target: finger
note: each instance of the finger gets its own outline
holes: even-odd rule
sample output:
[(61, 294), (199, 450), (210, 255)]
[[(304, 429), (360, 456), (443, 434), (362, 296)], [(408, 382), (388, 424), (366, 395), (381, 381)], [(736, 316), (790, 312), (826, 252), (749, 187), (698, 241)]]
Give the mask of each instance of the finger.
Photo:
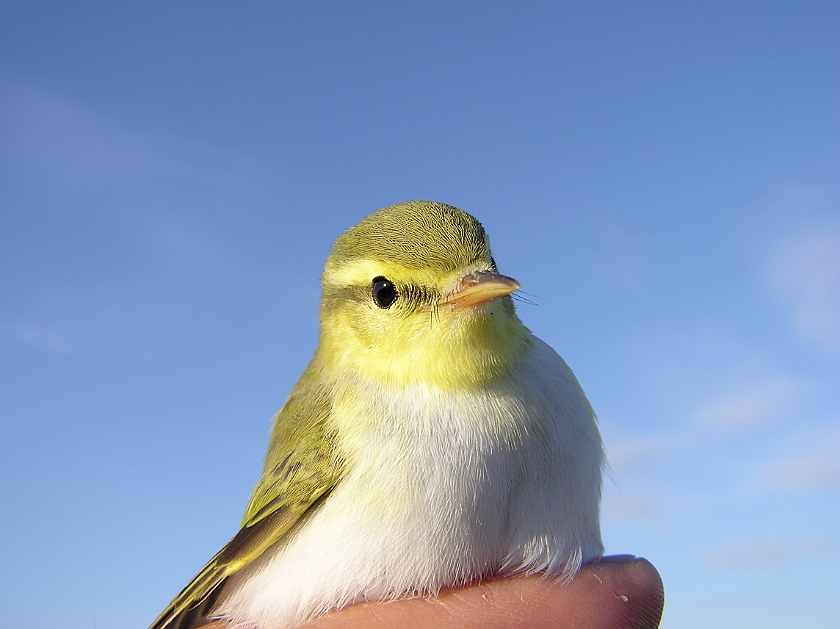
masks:
[(647, 560), (624, 556), (606, 558), (599, 563), (584, 565), (572, 581), (565, 584), (535, 577), (501, 578), (464, 588), (441, 591), (439, 596), (395, 601), (386, 603), (361, 603), (317, 619), (306, 625), (309, 629), (416, 628), (448, 628), (525, 629), (587, 627), (593, 629), (645, 629), (658, 627), (664, 600), (661, 580), (655, 568)]

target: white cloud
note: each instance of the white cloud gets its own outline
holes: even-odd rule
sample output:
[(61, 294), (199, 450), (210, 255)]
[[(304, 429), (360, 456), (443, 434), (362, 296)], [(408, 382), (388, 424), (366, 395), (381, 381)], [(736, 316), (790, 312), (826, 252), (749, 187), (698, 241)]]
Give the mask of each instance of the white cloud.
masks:
[(835, 226), (827, 226), (823, 229), (801, 234), (787, 240), (771, 262), (769, 274), (771, 286), (774, 292), (787, 309), (797, 333), (804, 339), (816, 343), (831, 353), (840, 354), (840, 230)]
[(137, 178), (155, 177), (176, 187), (195, 183), (204, 188), (232, 187), (239, 189), (250, 189), (249, 183), (262, 176), (268, 177), (257, 164), (243, 156), (153, 133), (146, 129), (135, 129), (115, 121), (61, 94), (24, 85), (10, 85), (0, 91), (0, 136), (6, 156), (36, 170), (46, 183), (79, 187), (108, 187), (136, 183)]
[(759, 485), (767, 489), (796, 492), (827, 491), (840, 491), (840, 431), (840, 422), (834, 422), (826, 426), (803, 425), (796, 434), (785, 435), (782, 442), (775, 450), (780, 454), (776, 458), (759, 466), (757, 472)]
[[(48, 248), (41, 240), (42, 225), (49, 224), (61, 246), (49, 249), (49, 264), (18, 283), (27, 286), (26, 294), (0, 306), (0, 341), (57, 352), (92, 352), (99, 355), (133, 356), (169, 346), (197, 316), (206, 321), (251, 280), (241, 264), (229, 226), (238, 223), (267, 187), (260, 182), (268, 179), (261, 167), (240, 156), (122, 124), (59, 93), (26, 86), (0, 86), (0, 159), (33, 176), (45, 196), (10, 210), (20, 215), (20, 236), (14, 244), (20, 251), (5, 250), (3, 256), (31, 256), (27, 246)], [(25, 263), (19, 263), (23, 273), (29, 272)]]
[(0, 338), (10, 343), (39, 348), (62, 353), (72, 352), (78, 348), (78, 344), (67, 334), (54, 328), (42, 326), (2, 325), (0, 329)]
[(746, 387), (736, 392), (725, 394), (703, 405), (697, 410), (695, 415), (700, 424), (717, 432), (734, 433), (749, 431), (776, 420), (789, 411), (803, 390), (803, 386), (793, 380), (785, 379), (776, 379)]
[(790, 538), (774, 537), (766, 539), (731, 542), (711, 549), (702, 554), (702, 561), (713, 568), (727, 570), (749, 570), (768, 571), (777, 569), (797, 559), (821, 559), (832, 555), (835, 550), (832, 544), (827, 540), (814, 537), (796, 537)]
[(652, 247), (629, 225), (607, 224), (602, 225), (600, 246), (595, 250), (589, 252), (592, 258), (590, 264), (593, 271), (602, 279), (617, 287), (631, 291), (638, 291), (648, 287), (650, 283), (650, 270), (649, 253)]
[(609, 438), (605, 440), (605, 448), (609, 465), (612, 470), (622, 470), (646, 463), (666, 451), (666, 445), (662, 437), (654, 436), (633, 435), (619, 438)]
[(769, 467), (766, 472), (769, 482), (776, 487), (793, 490), (840, 490), (840, 461), (835, 453), (834, 457), (825, 456), (808, 459), (804, 458), (779, 463)]
[(605, 491), (602, 508), (602, 518), (605, 524), (618, 522), (627, 523), (648, 522), (654, 519), (660, 512), (659, 502), (651, 496), (642, 493), (624, 494), (613, 491)]

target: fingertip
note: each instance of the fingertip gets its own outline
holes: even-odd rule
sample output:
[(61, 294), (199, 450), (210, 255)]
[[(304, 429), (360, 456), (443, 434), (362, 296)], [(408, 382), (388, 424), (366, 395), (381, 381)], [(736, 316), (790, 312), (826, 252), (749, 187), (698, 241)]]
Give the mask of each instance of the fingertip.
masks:
[(664, 608), (665, 595), (663, 582), (660, 575), (654, 566), (647, 559), (639, 558), (633, 565), (631, 575), (638, 588), (637, 597), (638, 603), (635, 607), (636, 626), (640, 628), (655, 628), (659, 626)]
[(661, 577), (655, 567), (646, 559), (629, 555), (604, 557), (598, 562), (583, 566), (575, 580), (590, 580), (589, 585), (596, 592), (600, 590), (600, 595), (609, 606), (614, 617), (614, 627), (641, 629), (655, 628), (659, 626), (664, 606), (664, 589)]

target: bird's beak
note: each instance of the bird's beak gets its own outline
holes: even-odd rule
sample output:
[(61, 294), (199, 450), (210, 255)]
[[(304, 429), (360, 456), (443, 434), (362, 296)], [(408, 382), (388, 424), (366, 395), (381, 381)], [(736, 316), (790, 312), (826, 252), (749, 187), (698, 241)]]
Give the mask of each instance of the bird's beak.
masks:
[(487, 271), (482, 271), (469, 274), (461, 278), (453, 292), (445, 296), (438, 302), (439, 306), (448, 305), (456, 309), (489, 301), (509, 294), (519, 289), (521, 285), (514, 279), (507, 276)]

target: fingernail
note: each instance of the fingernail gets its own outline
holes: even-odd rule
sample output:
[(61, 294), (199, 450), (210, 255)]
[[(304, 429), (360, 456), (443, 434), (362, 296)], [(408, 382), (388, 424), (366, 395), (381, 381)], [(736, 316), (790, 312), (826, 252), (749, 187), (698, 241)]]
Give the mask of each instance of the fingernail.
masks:
[(642, 559), (630, 554), (621, 554), (617, 555), (604, 556), (592, 563), (626, 564), (633, 563)]

